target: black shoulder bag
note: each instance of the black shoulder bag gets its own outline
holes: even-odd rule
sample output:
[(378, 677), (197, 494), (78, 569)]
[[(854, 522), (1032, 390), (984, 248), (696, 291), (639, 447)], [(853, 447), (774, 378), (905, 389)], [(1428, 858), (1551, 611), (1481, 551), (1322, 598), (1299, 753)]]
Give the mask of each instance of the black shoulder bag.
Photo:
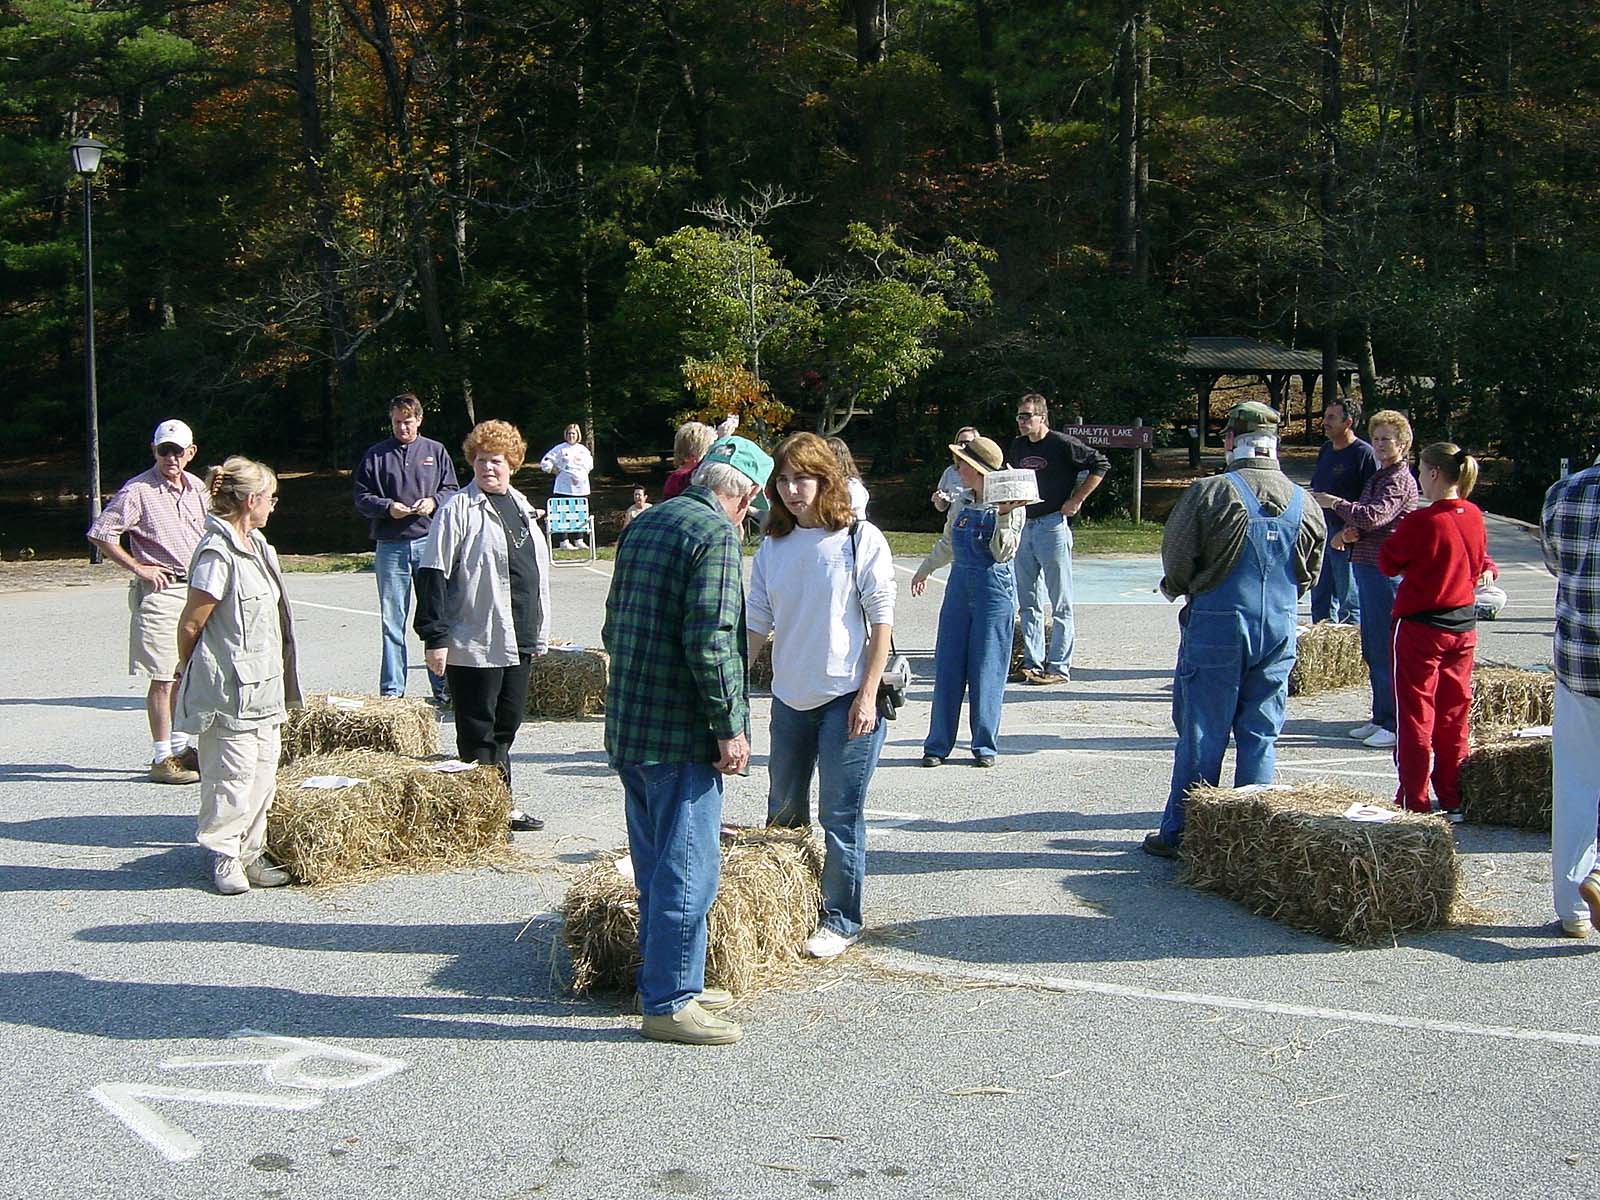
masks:
[[(877, 706), (880, 716), (886, 720), (894, 720), (906, 702), (906, 689), (910, 682), (911, 674), (908, 660), (895, 649), (891, 630), (891, 657), (880, 680), (877, 696)], [(852, 556), (851, 571), (859, 605), (861, 608), (869, 646), (872, 623), (862, 600), (859, 582), (857, 522), (852, 521), (849, 532)]]

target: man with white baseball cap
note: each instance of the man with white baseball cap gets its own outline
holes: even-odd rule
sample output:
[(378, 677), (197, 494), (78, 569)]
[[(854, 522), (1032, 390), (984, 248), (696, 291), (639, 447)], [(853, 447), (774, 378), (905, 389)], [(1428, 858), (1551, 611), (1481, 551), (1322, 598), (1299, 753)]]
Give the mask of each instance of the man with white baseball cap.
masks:
[(108, 559), (132, 573), (129, 592), (130, 624), (129, 673), (149, 678), (146, 706), (152, 741), (150, 781), (167, 785), (199, 782), (197, 752), (185, 736), (172, 731), (172, 711), (178, 668), (177, 623), (185, 605), (188, 564), (203, 531), (207, 511), (206, 492), (203, 482), (185, 469), (197, 452), (192, 432), (184, 421), (168, 418), (157, 425), (150, 441), (155, 466), (127, 481), (100, 513), (87, 535)]

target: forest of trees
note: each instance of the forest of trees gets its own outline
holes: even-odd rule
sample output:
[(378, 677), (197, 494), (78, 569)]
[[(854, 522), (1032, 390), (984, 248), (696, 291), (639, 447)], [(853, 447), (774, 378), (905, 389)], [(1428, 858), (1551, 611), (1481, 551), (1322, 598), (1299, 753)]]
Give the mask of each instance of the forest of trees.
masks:
[(138, 447), (154, 416), (185, 415), (213, 448), (241, 448), (271, 460), (342, 466), (382, 428), (383, 399), (405, 387), (426, 397), (431, 433), (453, 443), (474, 418), (507, 417), (541, 444), (576, 416), (603, 458), (665, 448), (682, 413), (739, 408), (755, 426), (835, 429), (891, 465), (919, 457), (969, 418), (1004, 431), (1017, 393), (1035, 387), (1091, 420), (1170, 419), (1187, 400), (1169, 360), (1184, 335), (1246, 334), (1356, 360), (1367, 400), (1408, 407), (1420, 430), (1510, 454), (1528, 491), (1550, 479), (1558, 455), (1593, 455), (1600, 439), (1600, 8), (1576, 0), (1238, 0), (1226, 6), (1166, 0), (277, 0), (5, 0), (0, 12), (0, 375), (15, 443), (67, 451), (82, 441), (81, 192), (65, 147), (87, 134), (111, 146), (94, 186), (100, 395), (107, 447)]

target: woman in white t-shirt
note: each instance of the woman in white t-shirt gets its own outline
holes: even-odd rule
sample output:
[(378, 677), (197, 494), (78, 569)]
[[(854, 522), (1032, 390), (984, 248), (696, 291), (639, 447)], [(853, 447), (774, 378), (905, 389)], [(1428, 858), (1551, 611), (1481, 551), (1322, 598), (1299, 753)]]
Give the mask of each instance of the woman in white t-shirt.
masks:
[(862, 925), (862, 898), (866, 861), (865, 796), (888, 730), (878, 711), (878, 690), (890, 649), (896, 588), (891, 552), (882, 533), (869, 523), (853, 521), (845, 477), (828, 443), (813, 433), (793, 434), (778, 447), (767, 491), (771, 504), (763, 541), (754, 558), (747, 613), (751, 662), (771, 635), (773, 667), (768, 819), (772, 826), (808, 827), (810, 822), (809, 794), (813, 774), (819, 775), (818, 817), (823, 829), (826, 852), (818, 927), (804, 946), (811, 957), (832, 958), (858, 939)]

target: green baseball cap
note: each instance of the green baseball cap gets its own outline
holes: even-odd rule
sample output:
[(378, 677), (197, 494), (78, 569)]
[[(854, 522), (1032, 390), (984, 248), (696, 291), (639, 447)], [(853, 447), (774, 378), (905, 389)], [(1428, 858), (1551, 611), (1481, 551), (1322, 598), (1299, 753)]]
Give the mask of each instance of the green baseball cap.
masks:
[(739, 436), (726, 436), (715, 441), (702, 457), (701, 463), (722, 463), (728, 465), (743, 474), (759, 487), (765, 487), (774, 465), (772, 457), (750, 440)]
[(1229, 410), (1226, 428), (1237, 435), (1259, 432), (1277, 434), (1280, 422), (1279, 414), (1266, 404), (1251, 401), (1236, 404)]

